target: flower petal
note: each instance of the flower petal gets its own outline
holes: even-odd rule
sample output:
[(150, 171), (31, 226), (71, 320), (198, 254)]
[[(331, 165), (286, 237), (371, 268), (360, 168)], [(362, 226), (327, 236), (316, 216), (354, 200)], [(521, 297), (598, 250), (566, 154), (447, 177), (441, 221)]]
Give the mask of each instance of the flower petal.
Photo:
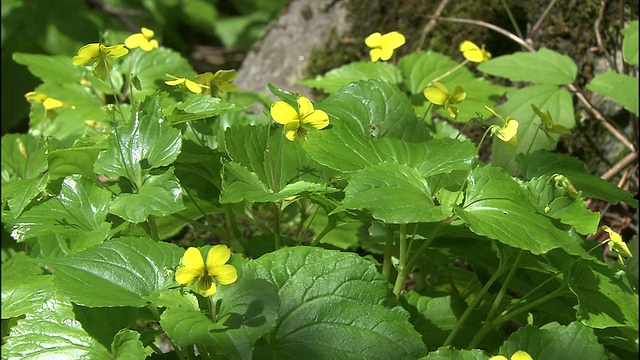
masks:
[(181, 84), (185, 82), (187, 80), (184, 78), (178, 78), (174, 80), (171, 80), (165, 81), (165, 84), (173, 86), (176, 86)]
[(87, 66), (89, 65), (93, 65), (98, 58), (100, 50), (100, 43), (92, 43), (84, 46), (79, 49), (77, 55), (73, 57), (72, 62), (75, 65), (83, 65)]
[(298, 111), (289, 104), (283, 101), (277, 101), (271, 105), (270, 112), (272, 117), (277, 123), (285, 125), (290, 122), (299, 120), (299, 116)]
[(499, 118), (503, 123), (504, 126), (506, 124), (506, 120), (500, 115), (491, 108), (485, 105), (485, 109), (487, 110), (495, 116)]
[(604, 225), (602, 229), (609, 234), (611, 242), (612, 243), (611, 248), (617, 252), (621, 255), (628, 257), (634, 257), (627, 245), (623, 240), (621, 235), (613, 230), (608, 226)]
[(382, 45), (382, 37), (381, 33), (377, 32), (375, 32), (367, 37), (365, 40), (365, 43), (368, 47), (373, 48), (380, 48)]
[(457, 85), (454, 90), (450, 95), (450, 102), (454, 104), (462, 102), (466, 98), (467, 94), (466, 93), (461, 86)]
[(59, 108), (63, 106), (64, 105), (61, 101), (48, 97), (50, 98), (46, 98), (43, 102), (43, 104), (46, 110), (49, 110)]
[(371, 50), (370, 51), (371, 62), (376, 62), (380, 59), (382, 55), (382, 51), (381, 48), (375, 48)]
[(481, 49), (475, 44), (470, 41), (463, 41), (460, 45), (460, 50), (465, 58), (470, 61), (475, 62), (481, 62), (485, 61), (482, 49)]
[(298, 111), (300, 119), (303, 119), (314, 111), (314, 107), (312, 102), (307, 98), (304, 96), (300, 95), (297, 99), (298, 107)]
[(217, 292), (217, 288), (215, 283), (213, 282), (209, 276), (204, 276), (200, 278), (200, 279), (197, 290), (198, 293), (205, 297), (208, 297), (213, 295)]
[(508, 142), (512, 140), (517, 134), (518, 127), (519, 125), (518, 121), (514, 119), (510, 119), (505, 127), (503, 127), (501, 131), (498, 132), (497, 137), (501, 140), (505, 142)]
[(383, 49), (385, 48), (389, 48), (392, 50), (396, 49), (403, 45), (406, 41), (404, 36), (400, 33), (396, 31), (393, 31), (382, 36), (382, 45)]
[(125, 46), (124, 44), (119, 44), (107, 47), (101, 44), (100, 47), (100, 51), (110, 60), (114, 60), (127, 54), (129, 51)]
[(233, 283), (237, 280), (238, 277), (236, 268), (230, 264), (226, 264), (220, 267), (216, 267), (214, 272), (210, 273), (210, 275), (214, 276), (218, 283), (222, 285), (225, 285)]
[(520, 350), (516, 352), (511, 356), (511, 360), (533, 360), (531, 356), (526, 352), (521, 350)]
[(188, 79), (185, 79), (185, 84), (188, 90), (196, 94), (200, 94), (203, 90), (202, 86), (204, 86), (205, 85), (200, 85), (193, 81)]
[(147, 38), (141, 33), (136, 33), (126, 38), (124, 43), (126, 47), (131, 49), (139, 47), (148, 42)]
[(300, 128), (300, 121), (296, 120), (286, 123), (284, 129), (286, 138), (291, 141), (295, 141), (298, 135), (298, 131)]
[(201, 275), (202, 277), (202, 272), (196, 269), (187, 267), (182, 267), (177, 270), (175, 276), (176, 281), (180, 284), (186, 286), (191, 286)]
[(208, 274), (213, 274), (216, 268), (224, 265), (230, 258), (231, 252), (228, 246), (220, 244), (215, 246), (211, 247), (207, 255), (206, 265)]
[(322, 129), (329, 125), (329, 118), (326, 112), (322, 110), (316, 110), (306, 116), (301, 120), (302, 124), (308, 125), (316, 129)]
[(142, 26), (141, 31), (142, 35), (147, 39), (149, 40), (153, 38), (154, 34), (154, 31), (150, 29), (143, 27)]
[(494, 356), (489, 359), (490, 360), (508, 360), (507, 358), (501, 355), (497, 355), (499, 356)]
[(199, 249), (193, 247), (189, 247), (185, 252), (183, 256), (181, 261), (184, 266), (198, 271), (202, 274), (204, 272), (205, 264), (201, 253)]
[(431, 102), (437, 105), (443, 105), (447, 100), (449, 96), (448, 90), (441, 83), (437, 82), (432, 82), (431, 86), (424, 89), (423, 92), (424, 96)]

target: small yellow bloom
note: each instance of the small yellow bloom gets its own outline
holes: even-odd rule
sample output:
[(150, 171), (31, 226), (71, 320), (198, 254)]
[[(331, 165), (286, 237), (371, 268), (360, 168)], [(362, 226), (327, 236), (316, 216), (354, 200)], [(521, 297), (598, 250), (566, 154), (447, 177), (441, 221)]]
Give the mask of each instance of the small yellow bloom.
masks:
[[(531, 356), (527, 353), (527, 352), (520, 350), (516, 352), (511, 356), (510, 360), (533, 360)], [(490, 360), (508, 360), (505, 356), (499, 355), (498, 356), (494, 356), (489, 359)]]
[(170, 74), (166, 73), (164, 75), (175, 80), (171, 80), (165, 81), (165, 84), (173, 86), (179, 86), (183, 85), (190, 91), (194, 93), (199, 94), (203, 92), (203, 89), (208, 89), (208, 87), (204, 85), (199, 84), (191, 80), (184, 78), (179, 78)]
[(131, 34), (125, 41), (125, 46), (130, 49), (139, 47), (145, 51), (150, 51), (155, 48), (158, 48), (159, 44), (158, 44), (157, 40), (153, 39), (154, 31), (144, 27), (141, 28), (141, 33)]
[(105, 81), (111, 69), (110, 62), (128, 53), (128, 49), (122, 44), (114, 45), (108, 47), (98, 43), (92, 43), (79, 48), (77, 55), (73, 57), (72, 62), (75, 65), (92, 66), (93, 75)]
[(206, 72), (202, 74), (196, 75), (196, 82), (199, 84), (204, 85), (208, 87), (204, 92), (207, 94), (211, 94), (216, 95), (217, 92), (234, 92), (237, 90), (237, 86), (231, 83), (235, 78), (237, 74), (235, 70), (219, 70), (214, 74), (210, 72)]
[(233, 283), (237, 280), (237, 271), (234, 266), (225, 263), (229, 260), (231, 253), (230, 249), (225, 245), (218, 245), (211, 247), (207, 255), (206, 265), (199, 249), (192, 247), (187, 249), (181, 261), (184, 266), (176, 271), (175, 278), (178, 283), (184, 286), (191, 286), (198, 280), (197, 292), (206, 297), (214, 295), (217, 291), (216, 282), (221, 285), (225, 285)]
[(556, 140), (552, 138), (550, 134), (553, 133), (563, 135), (570, 134), (571, 130), (561, 125), (554, 123), (550, 113), (548, 110), (544, 113), (531, 102), (531, 107), (541, 120), (540, 129), (542, 129), (550, 142), (552, 144), (556, 142)]
[(371, 61), (376, 63), (379, 59), (385, 61), (390, 59), (393, 54), (393, 51), (401, 46), (405, 43), (405, 37), (397, 31), (395, 31), (383, 35), (378, 32), (369, 35), (365, 40), (366, 45), (372, 49), (370, 51)]
[(65, 105), (62, 102), (56, 99), (52, 98), (45, 94), (41, 93), (33, 92), (34, 91), (24, 94), (25, 98), (29, 101), (35, 102), (39, 102), (43, 104), (46, 110), (50, 110), (62, 107)]
[(517, 120), (509, 116), (507, 119), (496, 113), (491, 107), (485, 106), (485, 108), (495, 116), (499, 118), (503, 123), (502, 127), (495, 125), (492, 129), (492, 134), (496, 134), (499, 139), (513, 146), (517, 145), (517, 132), (519, 124)]
[(462, 87), (456, 86), (453, 92), (450, 93), (444, 85), (436, 81), (433, 81), (431, 86), (424, 89), (423, 94), (429, 101), (437, 105), (441, 105), (448, 113), (451, 118), (457, 118), (459, 110), (451, 105), (459, 103), (465, 99), (467, 94), (464, 91)]
[(465, 58), (469, 61), (479, 63), (484, 62), (490, 60), (492, 56), (490, 52), (486, 51), (484, 45), (482, 45), (482, 48), (479, 47), (472, 42), (467, 40), (468, 41), (463, 41), (460, 45), (460, 50)]
[(327, 113), (321, 110), (315, 110), (312, 102), (304, 96), (300, 95), (297, 97), (298, 109), (283, 101), (278, 101), (272, 104), (270, 110), (271, 116), (276, 122), (285, 126), (285, 135), (288, 140), (293, 141), (297, 138), (304, 140), (309, 131), (304, 127), (308, 126), (317, 129), (322, 129), (329, 125), (329, 119)]
[(602, 229), (609, 234), (610, 238), (604, 241), (608, 244), (610, 250), (612, 250), (619, 254), (618, 259), (619, 262), (624, 265), (623, 257), (633, 257), (631, 252), (627, 245), (623, 240), (620, 234), (612, 230), (610, 227), (605, 225), (606, 226), (602, 226)]

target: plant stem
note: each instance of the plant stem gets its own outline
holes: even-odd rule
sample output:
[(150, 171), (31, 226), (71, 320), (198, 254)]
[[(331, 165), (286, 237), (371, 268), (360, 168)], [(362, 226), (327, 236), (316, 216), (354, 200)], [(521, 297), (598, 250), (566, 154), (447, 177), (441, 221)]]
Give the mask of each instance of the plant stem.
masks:
[(157, 229), (156, 219), (155, 215), (149, 215), (147, 219), (148, 225), (149, 225), (150, 237), (155, 241), (160, 241)]
[(501, 0), (501, 2), (506, 12), (515, 31), (518, 36), (518, 37), (523, 38), (523, 36), (515, 19), (510, 9), (505, 0)]
[(231, 205), (225, 206), (226, 214), (226, 218), (228, 227), (230, 228), (232, 233), (232, 238), (236, 241), (234, 241), (236, 245), (240, 247), (241, 252), (245, 252), (248, 245), (245, 240), (240, 230), (237, 225), (236, 217)]
[(385, 280), (390, 281), (391, 277), (392, 258), (392, 254), (394, 238), (394, 230), (390, 224), (385, 224), (386, 236), (385, 248), (384, 253), (382, 268), (382, 275)]
[(496, 312), (502, 301), (510, 283), (517, 270), (520, 261), (524, 253), (525, 252), (520, 249), (517, 257), (513, 265), (512, 265), (508, 275), (504, 282), (493, 303), (487, 316), (487, 321), (485, 322), (490, 322), (495, 316)]
[(337, 217), (335, 215), (332, 215), (328, 216), (328, 222), (327, 224), (321, 232), (321, 233), (317, 235), (315, 239), (311, 242), (310, 246), (317, 246), (317, 245), (323, 237), (331, 231), (336, 228), (337, 221)]
[(434, 81), (438, 81), (446, 77), (459, 69), (463, 66), (467, 64), (470, 61), (467, 59), (466, 58), (463, 62), (455, 66), (455, 67), (440, 75), (430, 81), (429, 85), (433, 83)]
[(282, 202), (278, 202), (274, 207), (274, 230), (273, 230), (275, 245), (275, 250), (279, 250), (282, 246), (281, 231), (281, 223), (280, 225), (281, 217), (281, 211), (280, 207)]
[(459, 319), (454, 328), (450, 333), (445, 341), (442, 346), (445, 347), (450, 345), (457, 334), (462, 328), (467, 319), (479, 304), (490, 287), (504, 272), (503, 264), (502, 261), (496, 271), (483, 287), (469, 305), (465, 311)]

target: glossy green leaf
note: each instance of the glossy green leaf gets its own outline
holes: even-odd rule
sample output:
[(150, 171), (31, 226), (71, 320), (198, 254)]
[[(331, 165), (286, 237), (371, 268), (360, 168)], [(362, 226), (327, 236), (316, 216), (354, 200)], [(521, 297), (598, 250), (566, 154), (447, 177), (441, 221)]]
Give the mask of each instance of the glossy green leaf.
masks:
[(317, 133), (306, 142), (304, 146), (314, 160), (330, 168), (343, 172), (351, 172), (386, 162), (404, 164), (416, 169), (424, 177), (460, 170), (468, 170), (476, 152), (475, 146), (469, 141), (462, 141), (451, 139), (436, 139), (420, 143), (413, 143), (391, 138), (385, 138), (377, 140), (365, 138), (349, 127), (336, 128)]
[(114, 355), (114, 359), (119, 360), (138, 360), (148, 358), (144, 347), (140, 340), (140, 334), (136, 331), (128, 329), (122, 329), (116, 336), (111, 346), (111, 351)]
[(537, 84), (541, 84), (564, 85), (573, 83), (577, 74), (577, 66), (570, 57), (542, 47), (538, 52), (517, 52), (513, 54), (500, 56), (478, 65), (478, 70), (491, 75), (503, 77), (513, 81), (525, 81)]
[(557, 323), (551, 323), (541, 328), (539, 328), (529, 325), (520, 329), (510, 336), (508, 339), (500, 348), (498, 353), (508, 358), (514, 353), (519, 350), (525, 351), (534, 359), (549, 359), (558, 358), (559, 354), (566, 360), (603, 360), (608, 359), (604, 347), (600, 344), (592, 329), (578, 322), (573, 322), (566, 326), (562, 326)]
[[(417, 51), (403, 57), (399, 62), (399, 66), (406, 86), (410, 93), (415, 94), (421, 94), (423, 90), (427, 87), (432, 80), (457, 66), (458, 62), (445, 55), (436, 52), (426, 51)], [(455, 71), (450, 77), (457, 76)], [(464, 71), (467, 69), (461, 69), (458, 71)], [(452, 80), (447, 77), (446, 80)]]
[(620, 201), (623, 201), (637, 209), (638, 204), (638, 200), (634, 199), (632, 194), (597, 176), (592, 175), (587, 172), (584, 163), (577, 158), (561, 154), (539, 151), (534, 153), (521, 156), (517, 158), (518, 167), (527, 179), (532, 179), (544, 175), (562, 174), (566, 176), (584, 197), (592, 197), (604, 200), (612, 204), (616, 204)]
[(154, 168), (169, 165), (175, 161), (180, 151), (181, 145), (180, 132), (167, 123), (156, 96), (142, 104), (141, 109), (128, 123), (119, 127), (109, 137), (107, 150), (100, 154), (94, 166), (96, 173), (104, 174), (109, 177), (123, 176), (133, 182), (138, 189), (142, 186), (143, 176), (142, 161), (148, 164), (147, 168)]
[(33, 178), (39, 177), (40, 173), (47, 169), (47, 158), (45, 152), (45, 144), (38, 140), (35, 136), (28, 134), (7, 134), (2, 137), (2, 182)]
[(434, 351), (430, 352), (427, 356), (420, 358), (420, 360), (485, 360), (490, 359), (490, 356), (486, 354), (482, 351), (477, 349), (467, 350), (460, 350), (455, 348), (449, 347), (442, 347)]
[(59, 195), (29, 209), (16, 219), (11, 221), (12, 235), (18, 242), (30, 238), (51, 233), (60, 234), (71, 241), (70, 247), (74, 250), (79, 251), (103, 241), (107, 236), (111, 225), (105, 221), (107, 213), (107, 206), (110, 199), (110, 194), (107, 190), (97, 187), (91, 181), (77, 175), (65, 178)]
[(183, 192), (178, 180), (173, 173), (173, 167), (161, 172), (152, 171), (151, 173), (144, 175), (141, 186), (137, 193), (120, 193), (113, 201), (109, 209), (110, 213), (117, 215), (126, 220), (135, 223), (140, 223), (146, 221), (149, 215), (159, 216), (163, 216), (179, 212), (185, 208), (182, 200)]
[(333, 93), (342, 87), (354, 82), (362, 80), (378, 79), (387, 81), (394, 84), (398, 84), (402, 81), (402, 77), (397, 67), (385, 62), (353, 62), (332, 70), (322, 75), (315, 76), (317, 78), (298, 81), (302, 84), (314, 88), (318, 88), (328, 93)]
[(75, 318), (71, 302), (60, 295), (49, 300), (33, 313), (18, 321), (16, 326), (11, 329), (9, 336), (3, 339), (2, 352), (3, 358), (14, 359), (46, 358), (51, 359), (74, 359), (83, 358), (101, 360), (108, 360), (113, 359), (108, 350), (97, 341), (88, 335), (79, 322)]
[(185, 251), (173, 244), (161, 242), (155, 242), (147, 238), (131, 238), (115, 239), (93, 247), (85, 251), (62, 258), (53, 258), (39, 260), (45, 265), (54, 270), (55, 283), (63, 294), (70, 297), (75, 304), (93, 307), (133, 306), (144, 307), (150, 297), (161, 290), (179, 286), (174, 279), (172, 269), (176, 267)]
[(90, 179), (96, 178), (93, 166), (102, 148), (97, 146), (86, 147), (84, 146), (75, 146), (71, 148), (51, 150), (47, 158), (49, 165), (49, 176), (54, 179), (71, 175), (78, 174)]
[(342, 205), (334, 211), (345, 209), (365, 209), (371, 212), (372, 216), (387, 223), (399, 223), (404, 224), (422, 222), (435, 222), (443, 220), (452, 214), (450, 209), (435, 205), (430, 185), (418, 171), (406, 165), (391, 163), (381, 163), (381, 164), (363, 169), (353, 174), (345, 190), (345, 197)]
[(331, 124), (335, 127), (350, 127), (361, 136), (376, 138), (390, 137), (402, 139), (411, 142), (421, 142), (431, 138), (425, 124), (417, 118), (408, 97), (395, 85), (383, 80), (367, 80), (350, 84), (333, 93), (323, 101), (317, 104), (317, 108), (326, 111), (330, 118)]
[(569, 284), (570, 288), (576, 295), (579, 303), (577, 317), (581, 322), (590, 327), (595, 328), (618, 327), (629, 327), (638, 331), (638, 294), (632, 290), (626, 278), (603, 265), (580, 263), (573, 268)]
[(140, 49), (134, 49), (125, 56), (122, 63), (119, 67), (124, 74), (133, 74), (137, 76), (142, 87), (142, 91), (134, 90), (133, 96), (136, 100), (140, 100), (145, 96), (153, 94), (157, 89), (169, 90), (171, 87), (163, 82), (170, 79), (164, 75), (168, 73), (175, 76), (193, 79), (195, 73), (188, 61), (177, 52), (171, 49), (165, 47), (161, 47), (152, 51), (144, 51)]
[(139, 315), (138, 309), (130, 307), (86, 307), (78, 305), (74, 305), (74, 312), (76, 320), (80, 322), (87, 333), (107, 348), (111, 346), (117, 334), (121, 329), (136, 327), (136, 319)]
[(409, 323), (405, 315), (382, 305), (389, 295), (388, 284), (380, 275), (372, 263), (355, 254), (307, 247), (294, 247), (281, 249), (263, 256), (249, 264), (260, 278), (264, 278), (276, 287), (280, 298), (279, 321), (269, 344), (263, 344), (254, 355), (261, 359), (271, 358), (286, 359), (313, 358), (321, 359), (338, 358), (365, 358), (369, 359), (416, 358), (426, 354), (426, 349), (418, 334)]
[(631, 65), (638, 64), (638, 20), (628, 22), (626, 27), (620, 31), (624, 35), (622, 50), (625, 61)]
[(255, 342), (275, 326), (278, 314), (278, 297), (276, 291), (272, 285), (262, 279), (252, 279), (251, 272), (245, 270), (236, 283), (221, 287), (215, 298), (221, 301), (216, 323), (199, 309), (189, 306), (168, 307), (161, 317), (161, 323), (165, 331), (175, 345), (182, 346), (197, 344), (199, 349), (214, 357), (219, 356), (231, 359), (251, 359)]
[(558, 219), (563, 223), (574, 227), (578, 233), (584, 235), (593, 234), (597, 231), (600, 220), (600, 213), (589, 210), (579, 194), (572, 195), (564, 187), (556, 185), (552, 175), (546, 175), (534, 178), (525, 185), (536, 200), (539, 207), (539, 211), (553, 218)]
[(22, 212), (31, 202), (37, 196), (43, 192), (44, 192), (49, 181), (49, 177), (45, 174), (42, 176), (33, 178), (9, 181), (2, 183), (2, 201), (6, 200), (9, 207), (14, 217), (18, 217)]
[(557, 228), (550, 218), (538, 212), (533, 197), (512, 178), (497, 168), (490, 166), (476, 167), (469, 178), (469, 186), (466, 191), (466, 197), (463, 206), (457, 210), (458, 215), (467, 223), (473, 232), (499, 241), (504, 244), (517, 248), (527, 250), (535, 254), (544, 254), (555, 248), (561, 248), (569, 254), (579, 256), (585, 259), (594, 259), (579, 244), (573, 240), (567, 232)]
[(2, 306), (1, 313), (3, 319), (14, 317), (34, 312), (38, 308), (42, 307), (43, 303), (54, 295), (55, 289), (53, 286), (53, 277), (49, 275), (44, 275), (41, 268), (35, 264), (23, 253), (18, 253), (17, 255), (2, 264), (2, 285), (1, 302)]
[(637, 115), (639, 114), (638, 101), (638, 78), (630, 76), (625, 74), (621, 74), (615, 71), (610, 71), (596, 75), (587, 86), (587, 89), (610, 98), (631, 112)]
[[(514, 160), (515, 154), (533, 152), (540, 149), (552, 150), (556, 148), (556, 143), (551, 143), (539, 127), (541, 120), (531, 108), (532, 103), (544, 112), (549, 111), (554, 122), (572, 130), (575, 125), (574, 107), (571, 94), (566, 90), (557, 86), (543, 84), (545, 85), (535, 85), (519, 89), (512, 90), (507, 92), (508, 101), (495, 108), (496, 112), (504, 117), (510, 116), (519, 121), (518, 134), (518, 145), (513, 150), (508, 148), (503, 142), (495, 138), (492, 144), (492, 164), (500, 166), (511, 170), (515, 170)], [(503, 125), (500, 120), (493, 118), (493, 123)], [(553, 138), (557, 139), (558, 135), (553, 134)]]
[(175, 104), (175, 109), (168, 117), (169, 122), (175, 125), (177, 124), (214, 117), (225, 113), (239, 111), (243, 109), (231, 103), (223, 102), (220, 98), (216, 98), (206, 94), (196, 94), (190, 93), (185, 95), (185, 101)]

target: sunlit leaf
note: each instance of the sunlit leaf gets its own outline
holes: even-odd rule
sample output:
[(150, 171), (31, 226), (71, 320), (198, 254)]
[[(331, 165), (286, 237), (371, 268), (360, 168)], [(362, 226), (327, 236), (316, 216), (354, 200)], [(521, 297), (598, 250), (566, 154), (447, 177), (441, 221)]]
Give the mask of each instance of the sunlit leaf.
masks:
[(328, 93), (334, 92), (344, 86), (356, 81), (375, 79), (385, 80), (395, 84), (400, 83), (402, 77), (399, 70), (394, 66), (385, 62), (372, 62), (353, 62), (329, 71), (323, 75), (316, 76), (316, 78), (299, 81), (302, 84), (311, 87), (321, 89)]
[(576, 65), (570, 57), (542, 47), (538, 52), (517, 52), (513, 54), (500, 56), (483, 63), (478, 66), (478, 70), (495, 76), (505, 77), (513, 81), (526, 81), (538, 84), (544, 84), (561, 85), (574, 83), (578, 70)]
[(615, 71), (610, 71), (596, 75), (587, 86), (587, 89), (610, 98), (628, 110), (637, 115), (639, 114), (638, 103), (638, 78), (630, 76), (625, 74), (621, 74)]

